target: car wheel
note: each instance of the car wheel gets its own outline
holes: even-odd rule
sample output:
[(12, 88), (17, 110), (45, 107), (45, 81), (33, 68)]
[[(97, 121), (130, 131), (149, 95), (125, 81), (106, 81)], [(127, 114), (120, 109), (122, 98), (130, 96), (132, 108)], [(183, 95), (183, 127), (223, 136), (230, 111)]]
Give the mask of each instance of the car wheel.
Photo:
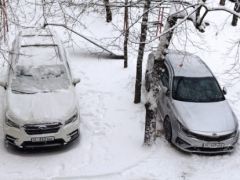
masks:
[(172, 129), (170, 121), (168, 117), (166, 117), (163, 123), (163, 125), (165, 133), (165, 137), (167, 141), (171, 143), (172, 135)]
[(148, 71), (146, 71), (145, 78), (145, 88), (148, 93), (150, 90), (150, 86), (148, 74)]

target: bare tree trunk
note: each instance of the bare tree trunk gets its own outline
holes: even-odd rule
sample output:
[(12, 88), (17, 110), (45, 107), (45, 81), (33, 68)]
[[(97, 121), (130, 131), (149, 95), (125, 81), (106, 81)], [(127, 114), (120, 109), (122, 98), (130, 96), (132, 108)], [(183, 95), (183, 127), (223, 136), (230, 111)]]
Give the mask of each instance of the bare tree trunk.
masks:
[(124, 29), (125, 33), (124, 40), (124, 68), (127, 68), (128, 66), (128, 47), (129, 31), (129, 24), (128, 9), (128, 0), (125, 0), (125, 5), (124, 20)]
[(145, 124), (145, 129), (144, 140), (144, 144), (149, 146), (152, 145), (156, 138), (156, 119), (155, 115), (156, 115), (155, 109), (156, 108), (152, 109), (153, 108), (150, 102), (149, 102), (145, 104), (146, 111)]
[(226, 0), (220, 0), (220, 3), (219, 4), (223, 6), (225, 5)]
[(5, 35), (4, 32), (5, 34), (4, 29), (4, 15), (3, 8), (3, 4), (2, 0), (0, 0), (0, 8), (1, 6), (0, 11), (0, 17), (1, 15), (0, 20), (0, 42)]
[(168, 48), (173, 35), (173, 30), (168, 31), (176, 24), (177, 20), (177, 18), (172, 16), (169, 16), (164, 27), (164, 32), (168, 32), (167, 33), (160, 37), (160, 42), (157, 50), (156, 59), (154, 61), (154, 68), (153, 77), (157, 78), (153, 81), (155, 82), (154, 85), (154, 87), (156, 82), (156, 87), (153, 88), (153, 90), (157, 88), (157, 85), (159, 80), (158, 76), (160, 72), (160, 70), (163, 64), (165, 59), (166, 51)]
[(141, 26), (141, 31), (140, 42), (139, 46), (137, 62), (136, 73), (135, 93), (134, 103), (140, 103), (141, 101), (141, 94), (142, 76), (142, 62), (144, 53), (146, 37), (147, 37), (147, 30), (148, 26), (147, 25), (148, 21), (149, 7), (150, 9), (151, 0), (145, 0), (144, 9)]
[(46, 10), (45, 7), (45, 0), (42, 0), (42, 14), (44, 22), (42, 23), (47, 24), (47, 20), (45, 10)]
[(112, 13), (110, 7), (109, 0), (104, 0), (105, 7), (106, 11), (106, 20), (107, 22), (111, 22), (112, 20)]
[[(154, 60), (153, 79), (153, 83), (151, 87), (153, 93), (148, 95), (152, 96), (154, 97), (150, 97), (150, 99), (154, 99), (157, 95), (158, 94), (159, 76), (162, 65), (163, 66), (165, 58), (166, 50), (167, 50), (173, 35), (173, 30), (169, 30), (177, 23), (177, 18), (170, 16), (167, 21), (164, 27), (164, 32), (162, 33), (166, 32), (167, 33), (160, 37), (160, 41), (157, 52), (156, 59)], [(156, 115), (156, 108), (149, 102), (145, 104), (146, 114), (145, 129), (144, 144), (147, 145), (152, 145), (156, 138), (156, 120), (157, 122)]]
[[(238, 12), (239, 14), (240, 10), (240, 0), (236, 0), (234, 8), (234, 11)], [(236, 15), (233, 15), (232, 24), (231, 22), (232, 26), (237, 26), (238, 18)]]
[[(3, 36), (5, 42), (7, 41), (7, 37), (6, 37), (8, 30), (8, 18), (7, 9), (7, 5), (8, 1), (4, 0), (0, 0), (0, 14), (1, 12), (0, 26), (1, 30), (0, 31), (0, 38), (1, 40)], [(1, 33), (2, 31), (2, 35)]]

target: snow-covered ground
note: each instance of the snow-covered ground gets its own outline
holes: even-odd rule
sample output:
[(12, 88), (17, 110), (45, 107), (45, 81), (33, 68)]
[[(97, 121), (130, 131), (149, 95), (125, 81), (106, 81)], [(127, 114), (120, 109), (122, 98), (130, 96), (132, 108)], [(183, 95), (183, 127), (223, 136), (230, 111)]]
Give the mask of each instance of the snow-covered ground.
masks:
[(141, 105), (135, 105), (132, 103), (134, 78), (130, 74), (130, 69), (123, 70), (122, 65), (122, 61), (100, 60), (91, 58), (81, 58), (77, 55), (71, 56), (71, 63), (74, 75), (82, 78), (81, 84), (77, 86), (77, 93), (80, 106), (81, 120), (81, 137), (79, 142), (75, 143), (71, 146), (55, 152), (25, 153), (4, 148), (2, 141), (1, 155), (0, 172), (5, 172), (0, 174), (0, 179), (11, 178), (20, 178), (25, 179), (70, 177), (74, 176), (79, 177), (97, 177), (100, 175), (105, 176), (119, 173), (124, 170), (136, 165), (150, 155), (151, 151), (145, 150), (142, 146), (144, 123), (144, 107)]
[(82, 58), (76, 52), (71, 55), (71, 64), (75, 76), (81, 77), (82, 81), (76, 88), (80, 106), (81, 114), (81, 137), (79, 141), (63, 149), (44, 152), (21, 152), (5, 148), (2, 140), (0, 151), (0, 179), (91, 179), (116, 180), (124, 179), (128, 180), (132, 179), (136, 180), (165, 179), (227, 179), (238, 179), (238, 168), (240, 164), (240, 151), (238, 146), (235, 153), (229, 155), (209, 157), (207, 156), (191, 155), (180, 152), (167, 143), (163, 137), (157, 140), (156, 144), (152, 148), (143, 146), (144, 122), (145, 113), (143, 103), (138, 105), (133, 105), (134, 73), (134, 63), (130, 63), (129, 69), (122, 69), (123, 62), (116, 60), (107, 60), (91, 58), (86, 57)]
[[(144, 100), (145, 94), (143, 89), (143, 102), (137, 105), (133, 103), (134, 92), (136, 56), (130, 52), (129, 65), (128, 69), (123, 69), (123, 61), (119, 60), (114, 60), (101, 58), (92, 54), (92, 46), (85, 41), (79, 39), (78, 44), (74, 49), (69, 48), (69, 59), (73, 72), (74, 76), (81, 78), (81, 83), (76, 87), (77, 95), (79, 101), (81, 117), (81, 127), (80, 125), (81, 137), (78, 141), (64, 148), (54, 150), (35, 152), (27, 152), (17, 151), (11, 148), (5, 148), (3, 140), (3, 132), (0, 130), (0, 179), (65, 179), (88, 180), (88, 179), (99, 180), (198, 180), (206, 179), (211, 180), (216, 179), (221, 180), (232, 179), (236, 180), (239, 179), (240, 156), (240, 147), (238, 142), (235, 152), (225, 155), (209, 156), (195, 155), (183, 153), (173, 147), (162, 137), (158, 138), (155, 144), (151, 147), (147, 147), (143, 146), (145, 115)], [(218, 13), (207, 18), (213, 22), (207, 29), (206, 33), (201, 35), (204, 41), (190, 34), (188, 37), (200, 42), (199, 46), (208, 47), (204, 49), (195, 48), (189, 43), (186, 50), (190, 51), (198, 55), (208, 64), (222, 84), (228, 87), (228, 97), (233, 108), (240, 120), (240, 103), (239, 99), (240, 89), (239, 83), (231, 84), (228, 76), (222, 73), (235, 61), (226, 50), (231, 44), (227, 43), (232, 39), (237, 39), (239, 36), (239, 28), (234, 28), (229, 26), (231, 17), (223, 27), (222, 22), (226, 19), (226, 15), (222, 16)], [(111, 32), (110, 25), (106, 25), (103, 19), (94, 18), (88, 19), (89, 27), (93, 28), (91, 33), (85, 32), (89, 35), (97, 34), (99, 38), (106, 35), (111, 36)], [(0, 99), (4, 100), (4, 91), (0, 88)], [(177, 40), (173, 42), (177, 46), (183, 47)], [(1, 104), (1, 115), (3, 115), (3, 105)]]

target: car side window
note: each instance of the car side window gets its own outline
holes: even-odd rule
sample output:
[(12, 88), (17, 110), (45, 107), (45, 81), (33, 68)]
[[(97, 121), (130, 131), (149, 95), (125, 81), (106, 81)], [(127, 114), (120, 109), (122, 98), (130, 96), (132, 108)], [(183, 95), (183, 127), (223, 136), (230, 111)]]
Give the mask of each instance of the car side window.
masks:
[(160, 78), (163, 85), (164, 86), (168, 88), (169, 88), (169, 73), (167, 68), (164, 64), (164, 68), (163, 66), (162, 71)]

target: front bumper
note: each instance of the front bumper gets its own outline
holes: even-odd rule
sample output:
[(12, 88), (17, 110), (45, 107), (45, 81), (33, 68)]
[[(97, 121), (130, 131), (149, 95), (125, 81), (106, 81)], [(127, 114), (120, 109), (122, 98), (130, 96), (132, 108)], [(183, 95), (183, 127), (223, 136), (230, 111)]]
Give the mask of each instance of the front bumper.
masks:
[(177, 147), (186, 152), (194, 153), (209, 154), (213, 154), (228, 153), (233, 151), (236, 143), (237, 143), (239, 136), (239, 132), (238, 132), (233, 136), (225, 139), (219, 138), (219, 141), (216, 137), (216, 140), (206, 140), (195, 138), (197, 137), (189, 136), (183, 132), (179, 132), (177, 136), (173, 142)]
[[(79, 120), (78, 120), (74, 122), (66, 125), (61, 125), (61, 126), (57, 132), (53, 133), (34, 134), (30, 134), (26, 133), (26, 131), (24, 127), (20, 127), (20, 129), (14, 127), (10, 127), (5, 124), (4, 123), (4, 127), (5, 139), (6, 143), (16, 146), (20, 148), (32, 148), (47, 147), (60, 146), (65, 145), (72, 141), (73, 141), (79, 137)], [(41, 141), (33, 141), (33, 138), (48, 138), (51, 137), (51, 140)]]

